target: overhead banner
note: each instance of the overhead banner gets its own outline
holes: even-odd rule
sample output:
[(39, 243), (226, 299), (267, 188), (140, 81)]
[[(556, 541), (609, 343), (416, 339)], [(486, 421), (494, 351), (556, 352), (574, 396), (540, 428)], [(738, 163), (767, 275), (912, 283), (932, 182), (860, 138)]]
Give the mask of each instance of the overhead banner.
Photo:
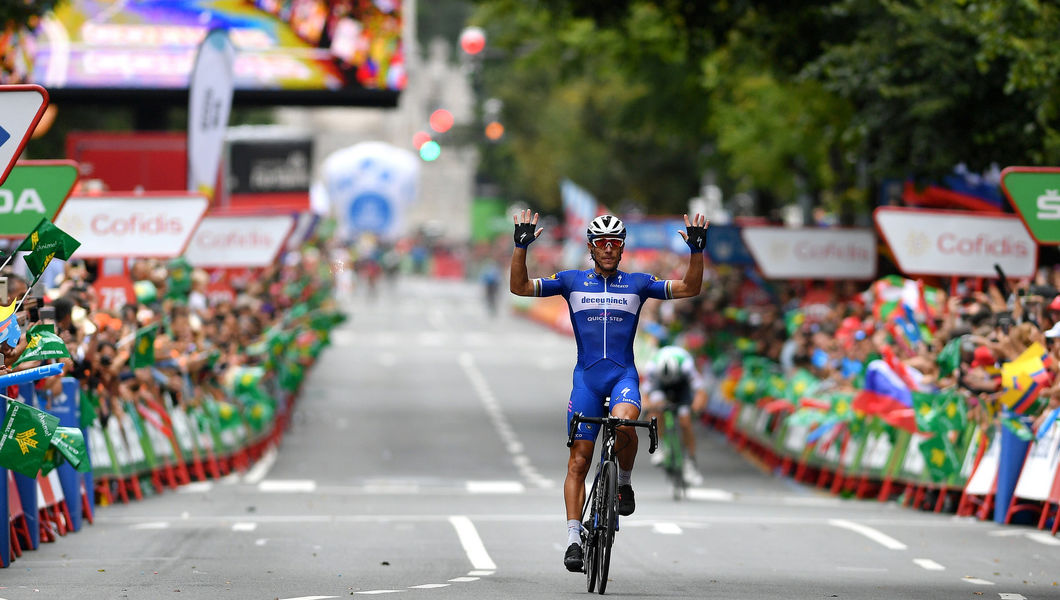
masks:
[(263, 267), (273, 264), (295, 225), (295, 218), (291, 215), (271, 215), (267, 216), (206, 216), (196, 230), (184, 254), (189, 263), (197, 267), (209, 268), (220, 267)]
[(764, 276), (770, 279), (821, 279), (828, 280), (843, 279), (866, 280), (875, 279), (877, 258), (875, 234), (869, 228), (828, 229), (752, 226), (743, 228), (741, 232), (743, 241)]
[(188, 190), (201, 193), (212, 199), (219, 171), (220, 163), (233, 95), (235, 50), (225, 30), (213, 30), (201, 41), (189, 84), (188, 141)]
[(0, 237), (23, 238), (30, 233), (39, 222), (42, 217), (53, 222), (66, 201), (78, 178), (78, 164), (72, 161), (56, 160), (54, 161), (20, 161), (11, 171), (7, 179), (0, 188)]
[(81, 243), (77, 255), (81, 258), (135, 257), (171, 258), (181, 255), (207, 208), (208, 202), (204, 196), (197, 194), (120, 194), (110, 193), (100, 196), (71, 196), (54, 223)]
[(49, 100), (47, 91), (39, 85), (0, 85), (0, 185), (4, 182), (45, 111)]
[(908, 275), (935, 275), (997, 278), (995, 264), (1001, 267), (1007, 277), (1030, 277), (1034, 275), (1037, 263), (1037, 246), (1019, 218), (1013, 215), (985, 215), (959, 211), (928, 210), (893, 207), (879, 207), (873, 212), (877, 228), (891, 250), (900, 269)]

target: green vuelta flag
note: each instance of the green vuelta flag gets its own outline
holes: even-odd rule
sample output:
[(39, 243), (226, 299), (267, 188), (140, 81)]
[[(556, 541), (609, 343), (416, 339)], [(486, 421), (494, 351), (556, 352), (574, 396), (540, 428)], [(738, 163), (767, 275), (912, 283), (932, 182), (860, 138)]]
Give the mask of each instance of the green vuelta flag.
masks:
[(42, 218), (38, 224), (23, 241), (16, 250), (20, 252), (28, 252), (24, 257), (26, 264), (36, 281), (47, 267), (53, 258), (68, 260), (81, 244), (63, 231), (46, 218)]
[(957, 392), (947, 392), (939, 395), (938, 401), (936, 405), (937, 417), (937, 422), (943, 432), (953, 430), (962, 431), (966, 426), (968, 421), (967, 412), (967, 404), (963, 395)]
[(94, 423), (100, 404), (99, 394), (94, 390), (84, 388), (79, 395), (80, 405), (80, 418), (79, 423), (81, 427), (86, 429)]
[(191, 277), (192, 267), (183, 256), (179, 256), (170, 260), (167, 264), (167, 271), (168, 277), (165, 297), (185, 301), (191, 289)]
[(266, 429), (268, 424), (271, 423), (275, 410), (269, 402), (258, 401), (254, 401), (245, 405), (245, 412), (248, 423), (255, 432), (260, 432)]
[(133, 369), (155, 365), (155, 358), (154, 343), (158, 328), (158, 324), (156, 323), (137, 330), (133, 344), (131, 365)]
[(813, 395), (819, 383), (818, 379), (805, 369), (800, 368), (794, 373), (789, 381), (785, 390), (785, 397), (793, 402), (797, 402), (802, 398), (809, 395)]
[(40, 475), (46, 475), (59, 466), (64, 461), (64, 456), (59, 451), (56, 446), (52, 445), (47, 448), (40, 466)]
[(58, 417), (16, 401), (8, 401), (7, 412), (0, 435), (0, 467), (8, 468), (30, 477), (35, 477), (40, 469), (52, 437), (59, 423)]
[(936, 395), (934, 394), (913, 391), (912, 396), (917, 429), (924, 432), (937, 431), (937, 412), (935, 409)]
[(70, 357), (66, 344), (59, 336), (54, 333), (54, 329), (52, 325), (43, 324), (32, 327), (26, 333), (27, 344), (25, 349), (18, 359), (11, 366), (15, 366), (27, 362), (66, 358)]
[(79, 472), (87, 472), (91, 470), (91, 466), (84, 438), (80, 429), (72, 427), (57, 427), (51, 439), (52, 446)]
[(945, 434), (936, 434), (920, 442), (919, 450), (923, 456), (928, 473), (932, 480), (938, 482), (944, 481), (960, 470), (960, 464), (952, 444)]
[(939, 367), (941, 376), (946, 377), (950, 375), (959, 368), (960, 364), (961, 353), (960, 349), (961, 345), (961, 337), (957, 337), (950, 340), (939, 353), (936, 360)]

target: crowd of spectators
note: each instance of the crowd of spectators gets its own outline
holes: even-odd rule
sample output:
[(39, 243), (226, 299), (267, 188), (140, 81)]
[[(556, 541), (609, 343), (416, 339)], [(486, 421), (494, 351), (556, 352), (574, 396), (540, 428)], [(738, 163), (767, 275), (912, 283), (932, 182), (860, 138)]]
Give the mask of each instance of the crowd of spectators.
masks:
[[(94, 285), (98, 265), (74, 258), (66, 262), (50, 288), (39, 283), (28, 296), (29, 282), (10, 264), (0, 275), (7, 281), (7, 297), (0, 297), (0, 305), (7, 306), (24, 298), (16, 316), (23, 332), (16, 346), (0, 343), (0, 374), (38, 366), (40, 362), (30, 361), (14, 365), (30, 343), (25, 330), (41, 322), (53, 323), (56, 332), (66, 344), (70, 357), (62, 359), (64, 373), (36, 382), (38, 390), (59, 394), (62, 377), (76, 377), (89, 397), (98, 398), (98, 414), (105, 425), (107, 418), (138, 402), (171, 398), (176, 405), (195, 406), (208, 397), (231, 402), (228, 378), (241, 367), (260, 365), (267, 357), (260, 351), (263, 334), (288, 319), (295, 305), (330, 295), (334, 276), (331, 249), (315, 238), (299, 251), (287, 252), (282, 262), (229, 281), (228, 293), (210, 294), (207, 289), (212, 274), (179, 260), (130, 259), (130, 276), (138, 297), (115, 310), (105, 309)], [(133, 365), (135, 334), (154, 328), (154, 363), (145, 365)], [(18, 395), (14, 389), (0, 390), (8, 396)]]

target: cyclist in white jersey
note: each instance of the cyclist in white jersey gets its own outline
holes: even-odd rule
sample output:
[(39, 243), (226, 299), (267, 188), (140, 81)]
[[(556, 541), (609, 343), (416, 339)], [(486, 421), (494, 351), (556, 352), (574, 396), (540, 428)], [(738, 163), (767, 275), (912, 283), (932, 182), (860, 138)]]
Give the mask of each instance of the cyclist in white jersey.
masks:
[[(686, 231), (678, 231), (692, 252), (684, 277), (679, 280), (660, 280), (652, 275), (618, 271), (626, 236), (624, 224), (612, 215), (595, 217), (587, 229), (587, 246), (594, 264), (592, 269), (562, 271), (545, 278), (529, 279), (526, 263), (527, 247), (543, 232), (537, 226), (539, 216), (527, 210), (515, 216), (515, 247), (511, 260), (510, 287), (512, 293), (522, 296), (548, 296), (562, 294), (567, 301), (578, 349), (578, 357), (567, 414), (567, 426), (576, 411), (590, 417), (603, 417), (606, 411), (605, 402), (610, 397), (609, 414), (622, 419), (637, 419), (641, 411), (639, 376), (634, 365), (632, 347), (642, 304), (647, 298), (666, 299), (685, 298), (697, 295), (702, 289), (703, 259), (708, 223), (705, 217), (697, 214), (692, 220), (684, 216)], [(580, 514), (585, 497), (585, 480), (590, 468), (598, 426), (582, 423), (570, 449), (564, 494), (568, 526), (568, 545), (563, 562), (569, 571), (580, 571), (582, 566)], [(638, 438), (633, 427), (619, 428), (620, 441), (617, 447), (619, 467), (619, 514), (633, 514), (635, 503), (630, 478), (638, 446)]]

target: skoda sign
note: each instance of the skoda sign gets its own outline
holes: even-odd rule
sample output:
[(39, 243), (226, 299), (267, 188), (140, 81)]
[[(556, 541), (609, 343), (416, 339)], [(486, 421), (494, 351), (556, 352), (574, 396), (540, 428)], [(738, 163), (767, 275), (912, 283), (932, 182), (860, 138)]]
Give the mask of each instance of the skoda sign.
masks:
[(22, 161), (16, 164), (0, 189), (0, 237), (23, 238), (33, 230), (43, 216), (52, 222), (65, 203), (78, 177), (78, 166), (74, 161)]
[(1008, 167), (1001, 172), (1002, 187), (1009, 200), (1023, 221), (1026, 227), (1037, 243), (1054, 245), (1060, 243), (1060, 167)]

